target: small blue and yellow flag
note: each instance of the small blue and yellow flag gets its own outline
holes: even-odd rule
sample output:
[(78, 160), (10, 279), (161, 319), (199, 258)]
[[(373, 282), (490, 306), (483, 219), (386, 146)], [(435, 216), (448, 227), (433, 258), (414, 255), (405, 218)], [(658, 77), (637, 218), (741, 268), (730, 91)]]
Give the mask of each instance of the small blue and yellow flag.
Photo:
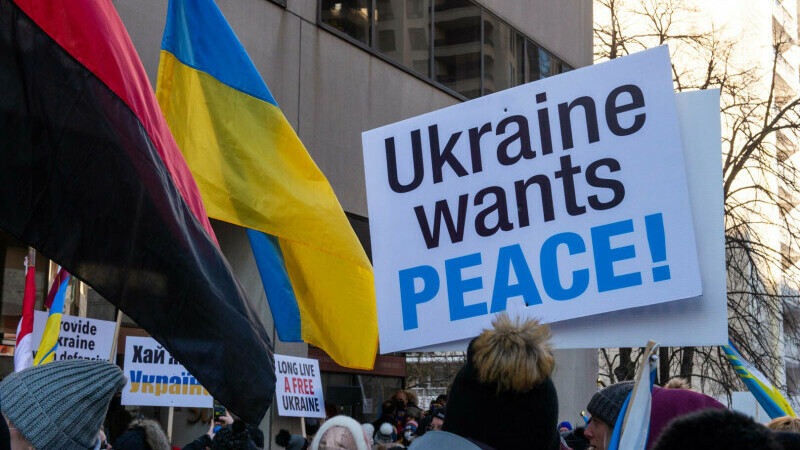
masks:
[(795, 413), (789, 404), (776, 388), (774, 388), (767, 378), (743, 357), (733, 344), (729, 340), (729, 345), (721, 346), (737, 374), (748, 388), (771, 419), (786, 416), (790, 416), (795, 417)]
[[(42, 338), (35, 356), (33, 365), (35, 366), (54, 361), (55, 351), (58, 347), (58, 341), (66, 291), (69, 280), (69, 275), (65, 275), (56, 293), (52, 304), (50, 308), (48, 317), (42, 337)], [(56, 282), (61, 278), (56, 277)]]
[(156, 93), (163, 113), (196, 181), (209, 217), (246, 227), (279, 337), (284, 342), (307, 342), (323, 349), (341, 366), (371, 370), (378, 344), (376, 305), (372, 267), (329, 183), (314, 162), (287, 120), (241, 44), (213, 0), (170, 0), (160, 59)]
[(647, 444), (652, 406), (652, 392), (655, 382), (658, 364), (658, 355), (659, 345), (650, 340), (645, 348), (642, 362), (637, 370), (634, 386), (624, 403), (616, 421), (608, 446), (608, 450), (645, 450)]

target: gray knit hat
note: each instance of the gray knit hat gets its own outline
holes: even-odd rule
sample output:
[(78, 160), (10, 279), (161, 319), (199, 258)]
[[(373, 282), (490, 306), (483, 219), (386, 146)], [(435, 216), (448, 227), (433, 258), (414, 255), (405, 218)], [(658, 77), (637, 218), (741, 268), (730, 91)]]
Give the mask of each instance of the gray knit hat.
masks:
[(594, 417), (598, 418), (613, 428), (623, 405), (629, 394), (632, 390), (634, 383), (630, 381), (615, 384), (605, 388), (593, 395), (587, 407), (588, 412)]
[(112, 396), (126, 385), (126, 381), (120, 368), (108, 362), (75, 359), (55, 362), (29, 368), (19, 372), (13, 373), (0, 382), (0, 397), (2, 401), (2, 411), (32, 445), (39, 450), (81, 450), (93, 448)]

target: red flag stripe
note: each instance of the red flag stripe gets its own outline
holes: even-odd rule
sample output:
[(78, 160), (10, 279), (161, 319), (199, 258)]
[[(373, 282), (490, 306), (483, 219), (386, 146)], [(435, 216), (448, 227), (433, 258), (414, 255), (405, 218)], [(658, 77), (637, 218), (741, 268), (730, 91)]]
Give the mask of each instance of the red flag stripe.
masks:
[(32, 333), (33, 329), (33, 322), (35, 298), (36, 294), (35, 275), (35, 267), (32, 265), (27, 268), (25, 288), (23, 301), (21, 325), (16, 337), (16, 343), (18, 347), (21, 340), (25, 335)]
[(47, 298), (44, 305), (47, 309), (51, 308), (53, 303), (54, 299), (59, 287), (66, 278), (69, 277), (69, 273), (61, 267), (54, 278), (53, 283), (49, 289)]
[[(147, 132), (185, 202), (213, 240), (217, 242), (206, 213), (197, 185), (172, 135), (160, 110), (149, 80), (124, 26), (110, 0), (12, 0), (54, 40), (84, 66), (93, 73), (131, 108)], [(96, 42), (110, 42), (106, 45), (97, 45)], [(70, 14), (63, 14), (66, 8), (71, 9)], [(77, 22), (74, 17), (82, 17)]]

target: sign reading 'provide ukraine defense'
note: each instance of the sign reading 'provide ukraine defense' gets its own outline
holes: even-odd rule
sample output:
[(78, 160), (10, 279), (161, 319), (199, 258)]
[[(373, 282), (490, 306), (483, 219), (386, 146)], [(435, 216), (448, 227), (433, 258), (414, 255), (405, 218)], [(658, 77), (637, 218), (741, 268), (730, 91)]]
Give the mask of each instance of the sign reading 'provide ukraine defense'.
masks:
[(665, 46), (504, 91), (370, 131), (362, 134), (381, 347), (382, 353), (422, 347), (474, 336), (489, 325), (494, 315), (505, 310), (550, 322), (698, 296), (702, 291), (668, 53)]
[(160, 406), (191, 407), (211, 408), (213, 404), (213, 398), (205, 388), (175, 359), (153, 338), (129, 336), (126, 338), (123, 371), (128, 381), (122, 392), (121, 405)]

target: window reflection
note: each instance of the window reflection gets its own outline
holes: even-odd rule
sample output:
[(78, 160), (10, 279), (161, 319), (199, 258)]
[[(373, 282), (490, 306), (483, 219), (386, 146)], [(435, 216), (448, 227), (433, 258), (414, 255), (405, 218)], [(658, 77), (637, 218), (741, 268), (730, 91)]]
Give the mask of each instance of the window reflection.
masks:
[(489, 94), (520, 84), (524, 81), (523, 65), (524, 38), (507, 24), (490, 14), (484, 14), (484, 72), (483, 95)]
[[(371, 51), (396, 63), (469, 99), (568, 71), (573, 69), (499, 18), (470, 0), (320, 0), (320, 20), (321, 24), (365, 44)], [(371, 38), (374, 25), (374, 43)]]
[(480, 27), (481, 9), (467, 0), (435, 0), (434, 7), (434, 56), (435, 80), (449, 88), (469, 98), (475, 98), (481, 95), (481, 66), (480, 62), (481, 50), (481, 31)]
[(430, 0), (377, 0), (375, 13), (376, 41), (375, 46), (377, 51), (395, 61), (413, 69), (424, 76), (430, 77), (430, 41), (428, 36), (430, 27)]
[(321, 12), (320, 16), (321, 22), (365, 44), (369, 45), (370, 27), (370, 8), (371, 0), (321, 0)]

